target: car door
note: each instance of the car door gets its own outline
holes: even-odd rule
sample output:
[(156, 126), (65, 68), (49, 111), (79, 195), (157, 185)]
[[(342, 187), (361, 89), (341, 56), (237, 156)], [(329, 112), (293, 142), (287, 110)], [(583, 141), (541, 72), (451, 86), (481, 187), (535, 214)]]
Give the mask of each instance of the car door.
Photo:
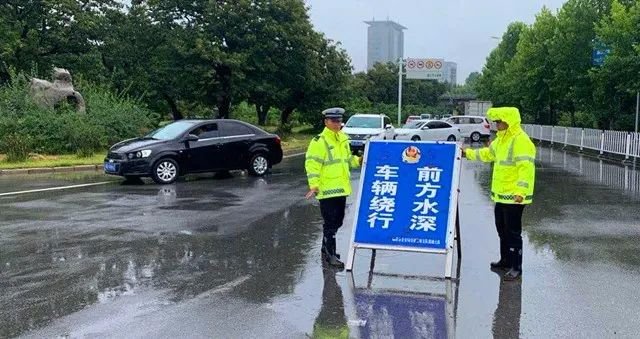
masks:
[(471, 124), (471, 119), (467, 117), (459, 117), (458, 120), (458, 126), (457, 126), (460, 130), (462, 135), (465, 137), (469, 137), (472, 132), (474, 127), (472, 123)]
[(451, 127), (452, 126), (447, 123), (439, 121), (433, 121), (428, 123), (429, 129), (432, 130), (433, 134), (433, 139), (430, 140), (442, 141), (447, 140), (447, 139), (451, 133)]
[(451, 117), (447, 119), (444, 121), (452, 125), (459, 125), (459, 117)]
[(439, 136), (440, 132), (438, 125), (436, 121), (429, 121), (429, 122), (425, 124), (422, 128), (423, 132), (422, 133), (421, 139), (424, 140), (428, 140), (432, 141), (439, 140)]
[(457, 126), (450, 124), (446, 122), (438, 122), (441, 126), (442, 136), (443, 134), (443, 139), (441, 140), (447, 140), (449, 136), (453, 135), (456, 139), (456, 140), (460, 138), (460, 134), (459, 129)]
[(190, 172), (200, 172), (211, 171), (220, 167), (221, 161), (221, 139), (219, 138), (218, 123), (207, 123), (198, 126), (189, 131), (189, 133), (198, 136), (199, 140), (191, 142), (187, 142), (188, 162), (188, 168)]
[(227, 169), (241, 169), (246, 168), (250, 157), (249, 151), (255, 136), (255, 131), (248, 126), (236, 121), (221, 121), (219, 125), (220, 129), (219, 131), (222, 142), (222, 152), (224, 160), (223, 166)]

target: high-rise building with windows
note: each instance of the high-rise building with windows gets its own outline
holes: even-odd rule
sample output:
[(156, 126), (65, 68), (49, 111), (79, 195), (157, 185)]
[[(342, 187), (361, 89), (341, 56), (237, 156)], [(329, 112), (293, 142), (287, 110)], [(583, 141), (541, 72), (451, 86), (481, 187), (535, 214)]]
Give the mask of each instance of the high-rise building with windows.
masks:
[(368, 30), (368, 42), (367, 65), (367, 69), (371, 69), (377, 63), (397, 62), (399, 59), (404, 57), (404, 34), (403, 30), (407, 28), (395, 22), (387, 20), (385, 21), (372, 21), (364, 22), (369, 25)]
[(457, 83), (457, 63), (453, 62), (445, 62), (443, 70), (443, 77), (442, 82), (444, 82), (448, 83), (452, 85), (456, 85)]

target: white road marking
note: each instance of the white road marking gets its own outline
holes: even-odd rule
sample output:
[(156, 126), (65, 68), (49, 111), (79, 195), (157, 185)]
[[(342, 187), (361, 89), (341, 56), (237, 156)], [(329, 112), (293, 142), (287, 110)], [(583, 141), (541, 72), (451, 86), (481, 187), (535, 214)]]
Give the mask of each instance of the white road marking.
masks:
[[(108, 181), (106, 182), (101, 182), (85, 184), (74, 185), (57, 187), (38, 189), (12, 192), (0, 193), (0, 197), (26, 194), (43, 192), (52, 191), (56, 191), (70, 189), (78, 188), (95, 186), (107, 184), (114, 181)], [(300, 156), (305, 154), (305, 152), (300, 152), (302, 153), (298, 153), (285, 156), (282, 158), (290, 158)]]
[(8, 196), (25, 194), (42, 192), (51, 191), (56, 191), (68, 189), (87, 187), (94, 186), (102, 185), (114, 182), (112, 181), (105, 182), (101, 182), (85, 184), (73, 185), (48, 188), (30, 190), (11, 192), (4, 193), (0, 193), (0, 197), (4, 196)]

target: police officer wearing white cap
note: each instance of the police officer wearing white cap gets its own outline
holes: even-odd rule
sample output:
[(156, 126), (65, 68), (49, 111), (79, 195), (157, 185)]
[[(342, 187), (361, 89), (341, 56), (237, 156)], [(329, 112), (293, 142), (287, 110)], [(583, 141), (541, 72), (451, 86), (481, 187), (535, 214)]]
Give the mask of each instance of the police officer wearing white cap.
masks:
[(322, 257), (332, 266), (343, 269), (344, 264), (340, 261), (340, 257), (337, 253), (335, 236), (337, 231), (342, 225), (345, 213), (346, 199), (351, 193), (350, 170), (361, 166), (362, 161), (361, 157), (353, 155), (350, 148), (348, 135), (341, 131), (344, 112), (344, 108), (332, 108), (322, 111), (322, 117), (325, 127), (323, 131), (311, 141), (306, 154), (305, 166), (310, 191), (305, 195), (307, 199), (315, 197), (319, 200), (321, 213), (324, 221), (323, 230)]

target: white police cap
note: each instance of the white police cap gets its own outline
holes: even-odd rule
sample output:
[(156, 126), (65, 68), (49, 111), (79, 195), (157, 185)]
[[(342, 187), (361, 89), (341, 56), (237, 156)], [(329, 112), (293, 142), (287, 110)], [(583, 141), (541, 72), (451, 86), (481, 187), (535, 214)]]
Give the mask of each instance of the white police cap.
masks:
[(339, 107), (334, 107), (336, 108), (331, 108), (327, 109), (322, 112), (323, 117), (327, 119), (334, 118), (343, 118), (345, 111), (344, 109)]

